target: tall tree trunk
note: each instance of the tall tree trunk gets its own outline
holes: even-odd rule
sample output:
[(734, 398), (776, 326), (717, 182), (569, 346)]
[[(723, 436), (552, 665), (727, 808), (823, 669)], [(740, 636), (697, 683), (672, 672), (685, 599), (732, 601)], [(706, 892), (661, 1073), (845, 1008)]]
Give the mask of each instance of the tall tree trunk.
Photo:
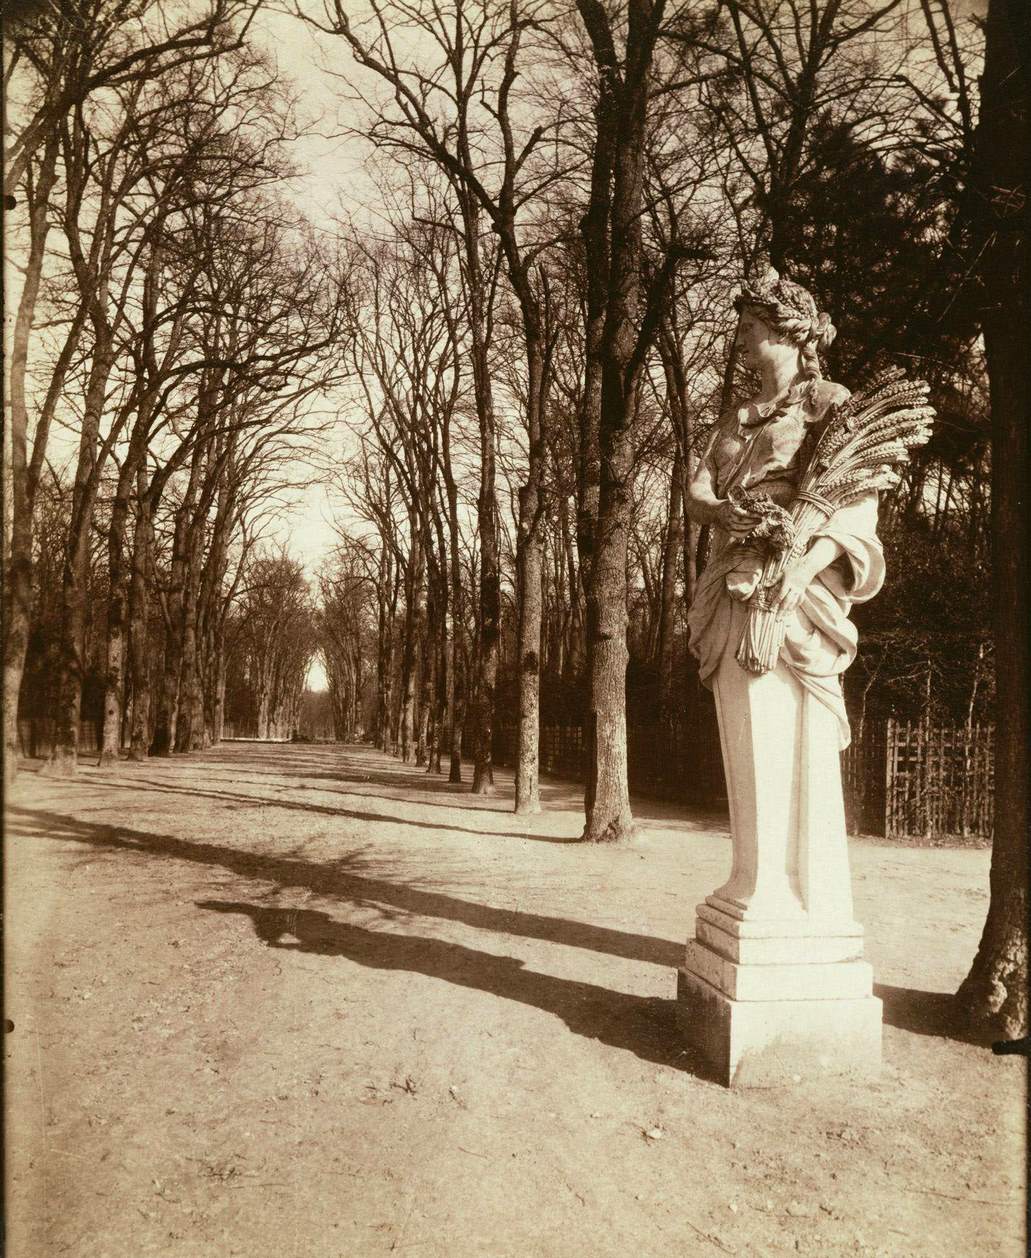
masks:
[[(643, 168), (651, 65), (664, 7), (663, 0), (629, 0), (625, 56), (618, 61), (609, 16), (600, 0), (576, 0), (579, 14), (591, 41), (598, 77), (590, 206), (581, 224), (589, 275), (600, 272), (604, 282), (588, 292), (588, 366), (600, 369), (597, 421), (600, 485), (588, 583), (587, 625), (590, 677), (589, 760), (583, 840), (614, 843), (631, 838), (634, 831), (629, 798), (626, 733), (627, 607), (627, 559), (631, 480), (634, 466), (633, 429), (639, 377), (653, 327), (646, 328), (641, 312)], [(655, 309), (660, 307), (661, 292), (655, 289)], [(603, 311), (604, 320), (598, 337), (597, 322)]]
[[(48, 201), (55, 183), (58, 145), (56, 127), (47, 141), (37, 183), (28, 189), (31, 205), (29, 221), (30, 240), (23, 285), (11, 342), (9, 380), (10, 533), (6, 550), (4, 637), (4, 777), (9, 782), (15, 778), (20, 751), (17, 720), (20, 692), (29, 637), (32, 599), (33, 493), (28, 455), (28, 408), (26, 394), (28, 353), (49, 231)], [(46, 429), (37, 428), (35, 446), (45, 445)]]
[(151, 580), (153, 568), (153, 542), (152, 505), (147, 489), (146, 469), (142, 464), (137, 473), (137, 516), (134, 537), (129, 593), (129, 653), (130, 681), (133, 697), (132, 722), (128, 757), (131, 762), (141, 762), (147, 758), (150, 742), (151, 686), (149, 617)]
[(391, 699), (393, 623), (389, 600), (392, 583), (391, 556), (385, 537), (382, 541), (377, 584), (377, 699), (375, 745), (389, 754), (393, 749), (391, 734)]
[(214, 653), (215, 664), (214, 671), (214, 705), (211, 740), (213, 745), (220, 743), (223, 737), (224, 725), (225, 696), (227, 673), (224, 632), (221, 628), (215, 632)]
[(480, 436), (480, 479), (477, 500), (477, 523), (480, 552), (477, 661), (478, 665), (475, 723), (474, 767), (472, 794), (494, 795), (492, 746), (501, 616), (500, 567), (497, 528), (496, 477), (496, 429), (489, 358), (488, 328), (490, 323), (489, 299), (482, 269), (479, 240), (479, 216), (471, 195), (467, 190), (461, 198), (467, 289), (470, 308), (474, 393)]
[(198, 642), (198, 625), (203, 536), (203, 520), (199, 514), (191, 521), (183, 586), (182, 647), (178, 711), (176, 724), (175, 749), (177, 753), (185, 753), (199, 748), (202, 728), (203, 709)]
[(664, 541), (662, 565), (660, 601), (657, 640), (657, 655), (659, 690), (659, 718), (664, 727), (672, 724), (674, 704), (673, 689), (674, 642), (676, 618), (675, 614), (676, 572), (683, 547), (684, 527), (682, 459), (678, 448), (675, 452), (671, 472), (668, 517)]
[(518, 709), (518, 736), (515, 778), (515, 812), (521, 816), (540, 812), (539, 783), (539, 729), (542, 616), (542, 592), (543, 558), (538, 479), (530, 475), (526, 484), (520, 488), (517, 551), (517, 663), (519, 690)]
[(412, 553), (409, 558), (409, 568), (406, 577), (406, 600), (404, 634), (402, 649), (400, 699), (400, 723), (399, 736), (401, 760), (405, 763), (411, 762), (415, 753), (416, 723), (416, 676), (418, 660), (418, 613), (419, 587), (422, 581), (418, 541), (413, 539)]
[(435, 703), (435, 731), (431, 766), (434, 773), (441, 774), (444, 743), (448, 739), (454, 690), (450, 670), (447, 634), (446, 581), (442, 595), (443, 610), (435, 619), (434, 645), (436, 688)]
[(165, 650), (150, 755), (169, 756), (175, 749), (182, 669), (185, 585), (189, 560), (190, 524), (195, 506), (204, 454), (204, 442), (198, 441), (192, 454), (189, 478), (182, 501), (175, 514), (172, 549), (166, 605), (167, 612)]
[(448, 683), (447, 700), (449, 719), (449, 783), (458, 784), (462, 781), (463, 732), (466, 714), (467, 679), (461, 669), (465, 598), (461, 575), (461, 543), (458, 515), (458, 494), (451, 457), (450, 413), (444, 416), (442, 447), (442, 467), (446, 489), (447, 507), (451, 631), (448, 643), (447, 672)]
[(125, 557), (125, 547), (130, 497), (140, 457), (140, 451), (130, 450), (125, 456), (119, 474), (108, 531), (108, 594), (106, 636), (103, 732), (99, 760), (101, 766), (117, 762), (121, 746), (123, 685), (125, 673), (125, 643), (127, 624), (127, 602), (129, 579)]
[(86, 598), (89, 567), (89, 537), (100, 474), (99, 432), (107, 385), (114, 359), (111, 339), (104, 328), (95, 328), (93, 358), (86, 395), (62, 578), (62, 616), (58, 673), (58, 708), (53, 750), (44, 771), (53, 775), (72, 774), (77, 766), (82, 691), (85, 669)]
[(518, 737), (515, 778), (515, 813), (529, 816), (540, 811), (539, 784), (539, 729), (543, 596), (542, 482), (543, 446), (542, 421), (547, 389), (547, 373), (539, 329), (532, 325), (537, 316), (531, 308), (532, 294), (523, 299), (527, 360), (527, 424), (529, 451), (526, 483), (520, 487), (516, 545), (518, 713)]
[(588, 736), (588, 778), (585, 799), (586, 822), (583, 839), (593, 842), (618, 842), (633, 838), (634, 830), (629, 798), (626, 715), (626, 675), (629, 658), (627, 646), (627, 563), (630, 502), (628, 488), (633, 459), (629, 434), (617, 437), (610, 432), (602, 437), (605, 451), (587, 609), (590, 673)]
[[(415, 762), (416, 766), (427, 766), (430, 761), (429, 737), (431, 730), (431, 716), (435, 688), (434, 684), (432, 638), (429, 624), (433, 611), (431, 590), (424, 584), (420, 584), (416, 630), (416, 652), (418, 663), (418, 682), (417, 686), (418, 706)], [(432, 584), (432, 577), (428, 577), (427, 581)]]
[[(564, 640), (562, 648), (563, 679), (570, 684), (580, 677), (585, 663), (583, 585), (577, 567), (574, 538), (571, 531), (568, 504), (565, 495), (558, 495), (559, 535), (557, 542), (560, 548), (559, 562), (564, 565), (564, 578), (568, 609), (564, 622)], [(557, 588), (562, 588), (562, 582), (557, 582)]]
[(995, 802), (989, 909), (977, 956), (955, 999), (969, 1023), (994, 1035), (1017, 1039), (1028, 1034), (1028, 690), (1028, 563), (1028, 426), (1031, 413), (1028, 355), (1031, 325), (1027, 284), (1029, 280), (1026, 155), (1031, 144), (1028, 67), (1019, 61), (1029, 33), (1027, 12), (1016, 0), (989, 0), (981, 107), (975, 147), (975, 192), (983, 250), (980, 256), (984, 301), (981, 320), (989, 376), (992, 431), (992, 517), (996, 687)]

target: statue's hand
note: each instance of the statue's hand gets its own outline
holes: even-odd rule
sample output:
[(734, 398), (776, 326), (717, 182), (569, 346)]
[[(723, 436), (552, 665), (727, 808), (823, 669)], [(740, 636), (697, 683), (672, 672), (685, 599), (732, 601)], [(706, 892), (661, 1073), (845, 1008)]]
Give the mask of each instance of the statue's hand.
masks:
[(787, 614), (795, 610), (801, 602), (813, 577), (806, 564), (797, 563), (785, 570), (778, 589), (771, 602), (772, 608), (780, 614)]
[(743, 540), (761, 523), (763, 517), (758, 513), (737, 505), (728, 499), (721, 501), (714, 512), (713, 523), (736, 539)]

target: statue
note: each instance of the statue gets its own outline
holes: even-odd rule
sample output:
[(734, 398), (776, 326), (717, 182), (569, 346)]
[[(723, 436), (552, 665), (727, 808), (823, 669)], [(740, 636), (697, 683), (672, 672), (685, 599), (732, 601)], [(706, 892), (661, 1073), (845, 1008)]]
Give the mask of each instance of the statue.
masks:
[(819, 355), (836, 331), (805, 289), (772, 271), (739, 293), (737, 347), (761, 378), (759, 394), (720, 418), (690, 485), (687, 510), (712, 530), (713, 546), (687, 618), (702, 681), (714, 691), (728, 791), (733, 854), (731, 877), (698, 908), (696, 934), (680, 976), (681, 1024), (726, 1082), (767, 1081), (788, 1074), (875, 1066), (880, 1055), (880, 1003), (872, 995), (872, 971), (862, 958), (862, 931), (853, 914), (839, 754), (850, 738), (840, 679), (856, 654), (857, 634), (848, 616), (852, 604), (874, 597), (884, 581), (884, 555), (876, 533), (878, 490), (894, 485), (909, 448), (928, 439), (932, 412), (926, 404), (927, 386), (889, 371), (859, 396), (823, 377)]

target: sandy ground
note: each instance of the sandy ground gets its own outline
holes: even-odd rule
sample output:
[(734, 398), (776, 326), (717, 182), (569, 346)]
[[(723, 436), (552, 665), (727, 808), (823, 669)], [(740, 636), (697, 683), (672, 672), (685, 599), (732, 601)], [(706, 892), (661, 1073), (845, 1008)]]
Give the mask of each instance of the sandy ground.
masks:
[(583, 820), (576, 787), (547, 783), (544, 814), (527, 822), (510, 814), (511, 779), (501, 773), (497, 799), (475, 799), (366, 748), (230, 745), (189, 759), (85, 770), (65, 783), (24, 774), (8, 804), (6, 881), (7, 1251), (11, 1258), (186, 1256), (201, 1258), (351, 1258), (394, 1253), (429, 1258), (612, 1258), (707, 1254), (1017, 1255), (1023, 1253), (1023, 1061), (941, 1036), (941, 996), (960, 981), (974, 952), (986, 904), (988, 853), (979, 850), (898, 848), (862, 839), (852, 844), (858, 911), (885, 1003), (885, 1068), (878, 1082), (825, 1081), (734, 1093), (701, 1078), (676, 1037), (673, 974), (698, 901), (727, 875), (730, 843), (721, 819), (642, 803), (642, 839), (631, 849), (570, 845)]

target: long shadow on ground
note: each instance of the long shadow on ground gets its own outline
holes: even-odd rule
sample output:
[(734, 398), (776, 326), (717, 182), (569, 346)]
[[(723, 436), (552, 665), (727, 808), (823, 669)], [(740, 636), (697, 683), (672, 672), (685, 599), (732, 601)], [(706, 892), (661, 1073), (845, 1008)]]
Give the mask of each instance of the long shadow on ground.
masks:
[[(260, 769), (239, 765), (236, 756), (212, 747), (197, 761), (167, 760), (163, 764), (194, 763), (208, 767), (231, 767), (235, 772), (267, 779), (270, 774), (307, 783), (320, 782), (406, 789), (420, 794), (419, 800), (375, 792), (375, 798), (404, 804), (456, 809), (471, 813), (513, 815), (509, 784), (500, 784), (499, 796), (472, 795), (467, 784), (452, 784), (421, 768), (390, 761), (387, 768), (378, 767), (387, 757), (370, 749), (364, 754), (341, 750), (335, 746), (332, 758), (311, 755), (298, 749), (275, 753), (262, 746)], [(692, 805), (691, 816), (685, 815), (684, 807), (633, 796), (634, 817), (650, 827), (664, 823), (688, 830), (728, 832), (726, 810), (707, 805)], [(581, 812), (583, 803), (578, 797), (570, 798), (570, 788), (578, 785), (572, 782), (541, 782), (540, 789), (541, 802), (549, 812)], [(573, 840), (519, 833), (503, 836), (534, 839), (547, 842), (564, 842)], [(340, 794), (373, 794), (323, 786), (317, 789)]]
[[(652, 1063), (672, 1065), (707, 1079), (705, 1067), (684, 1048), (675, 1028), (673, 1001), (634, 996), (525, 969), (523, 962), (433, 938), (380, 932), (337, 921), (324, 912), (305, 909), (280, 910), (242, 903), (206, 900), (200, 908), (250, 915), (261, 938), (271, 945), (338, 956), (375, 968), (412, 971), (536, 1007), (560, 1017), (573, 1032), (628, 1051)], [(361, 848), (326, 864), (261, 855), (208, 843), (191, 843), (173, 836), (96, 823), (42, 810), (11, 806), (8, 811), (8, 834), (78, 842), (114, 852), (133, 852), (219, 866), (239, 874), (276, 882), (280, 887), (299, 886), (361, 906), (391, 905), (404, 911), (454, 920), (493, 932), (515, 934), (673, 968), (680, 960), (678, 944), (577, 922), (488, 906), (358, 873), (365, 858)], [(283, 935), (293, 935), (297, 944), (282, 944)]]
[(13, 806), (8, 809), (8, 831), (11, 836), (28, 835), (80, 842), (115, 851), (134, 851), (222, 867), (239, 874), (271, 881), (282, 887), (302, 887), (364, 908), (385, 904), (413, 914), (462, 922), (469, 927), (567, 945), (671, 969), (682, 961), (682, 945), (664, 939), (642, 936), (591, 924), (487, 905), (383, 878), (354, 872), (366, 861), (361, 848), (327, 862), (316, 863), (292, 857), (266, 855), (205, 842), (191, 842), (169, 835), (89, 822), (70, 816), (46, 811)]
[[(371, 930), (349, 923), (337, 921), (324, 912), (304, 909), (275, 909), (241, 902), (200, 901), (197, 907), (223, 913), (239, 913), (251, 918), (257, 935), (270, 947), (344, 958), (368, 968), (416, 973), (535, 1007), (561, 1018), (572, 1032), (630, 1052), (651, 1063), (675, 1066), (705, 1078), (706, 1070), (682, 1044), (674, 1022), (675, 1002), (620, 993), (599, 986), (529, 970), (516, 958), (488, 953), (438, 939)], [(289, 935), (297, 942), (282, 942)]]
[(279, 797), (275, 798), (221, 790), (205, 790), (197, 787), (133, 776), (132, 780), (120, 780), (110, 777), (88, 779), (89, 784), (100, 782), (106, 787), (136, 792), (148, 791), (208, 798), (240, 807), (277, 808), (376, 823), (401, 825), (434, 831), (445, 830), (482, 837), (486, 833), (493, 837), (560, 843), (574, 841), (563, 837), (532, 835), (516, 832), (506, 832), (454, 825), (436, 821), (422, 821), (381, 813), (342, 808)]

